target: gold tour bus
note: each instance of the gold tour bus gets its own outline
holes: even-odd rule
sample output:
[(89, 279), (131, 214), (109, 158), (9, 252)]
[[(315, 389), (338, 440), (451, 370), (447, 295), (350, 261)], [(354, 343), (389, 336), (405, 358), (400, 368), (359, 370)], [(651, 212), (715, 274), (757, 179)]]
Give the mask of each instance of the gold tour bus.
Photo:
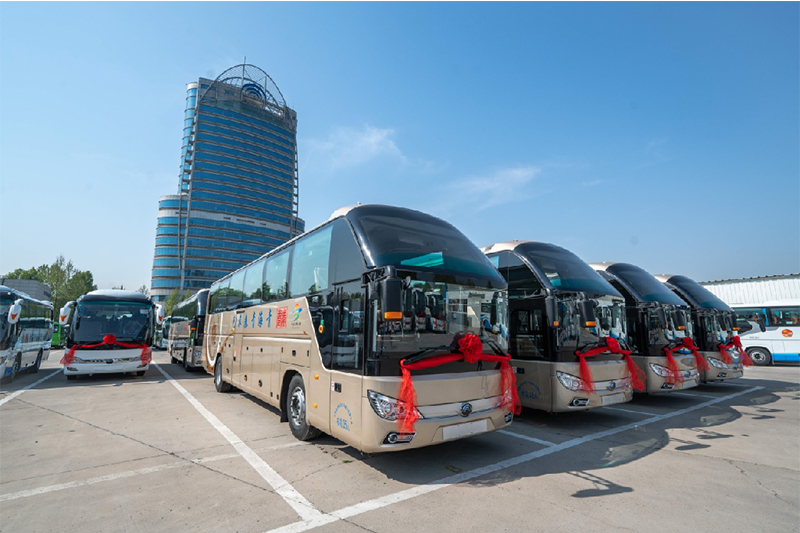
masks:
[(195, 294), (177, 304), (174, 309), (169, 334), (167, 349), (172, 363), (180, 363), (188, 372), (198, 367), (203, 367), (203, 356), (202, 349), (206, 312), (209, 289), (202, 289)]
[(625, 297), (627, 313), (628, 334), (627, 343), (633, 351), (632, 359), (646, 376), (644, 392), (651, 393), (675, 391), (696, 387), (699, 382), (699, 370), (705, 369), (708, 365), (693, 343), (690, 306), (645, 270), (631, 264), (617, 262), (613, 263), (590, 263), (598, 273)]
[(698, 349), (707, 362), (709, 368), (700, 373), (701, 382), (723, 381), (742, 377), (744, 364), (753, 365), (748, 356), (741, 348), (739, 337), (734, 334), (738, 329), (735, 312), (726, 304), (712, 293), (688, 277), (680, 275), (657, 275), (654, 277), (688, 303), (691, 308), (692, 324)]
[(643, 387), (642, 379), (627, 347), (625, 304), (623, 296), (587, 264), (571, 252), (551, 244), (527, 241), (509, 241), (495, 244), (482, 249), (508, 282), (510, 337), (510, 352), (516, 372), (518, 393), (523, 406), (554, 412), (581, 410), (630, 401), (633, 395), (632, 386)]
[(381, 205), (360, 205), (337, 209), (326, 223), (280, 246), (251, 263), (214, 283), (210, 289), (204, 346), (204, 365), (220, 393), (235, 387), (278, 408), (296, 438), (306, 441), (324, 432), (366, 453), (401, 450), (425, 446), (500, 429), (510, 424), (519, 407), (507, 349), (506, 283), (478, 248), (449, 223), (417, 211)]

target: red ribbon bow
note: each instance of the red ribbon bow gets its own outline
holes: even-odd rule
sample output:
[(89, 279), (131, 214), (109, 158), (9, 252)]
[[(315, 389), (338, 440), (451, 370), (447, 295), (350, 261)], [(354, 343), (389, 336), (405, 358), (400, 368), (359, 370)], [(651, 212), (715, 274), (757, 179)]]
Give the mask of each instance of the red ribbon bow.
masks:
[[(685, 348), (691, 351), (694, 356), (696, 365), (698, 372), (702, 370), (710, 370), (709, 364), (703, 356), (699, 352), (691, 337), (684, 337), (682, 340), (682, 345), (677, 345), (669, 351), (679, 350), (677, 349)], [(667, 349), (665, 347), (665, 352)]]
[(580, 377), (583, 383), (584, 389), (587, 393), (592, 394), (596, 392), (590, 368), (585, 357), (590, 357), (607, 352), (609, 352), (623, 355), (630, 373), (631, 385), (637, 390), (644, 391), (644, 382), (645, 376), (641, 369), (635, 364), (630, 356), (632, 350), (623, 350), (616, 339), (612, 337), (604, 337), (605, 345), (599, 345), (583, 352), (577, 351), (575, 353), (579, 359)]
[(502, 406), (514, 414), (520, 414), (521, 406), (517, 393), (515, 376), (512, 368), (509, 363), (510, 355), (503, 356), (482, 353), (483, 347), (482, 342), (476, 334), (465, 334), (458, 342), (458, 353), (445, 354), (410, 363), (401, 359), (402, 381), (398, 400), (405, 403), (406, 411), (403, 417), (398, 417), (400, 432), (414, 433), (414, 425), (419, 419), (419, 414), (416, 408), (417, 400), (410, 371), (438, 366), (451, 362), (463, 360), (469, 363), (474, 363), (481, 361), (501, 363), (501, 391), (503, 398)]
[(95, 348), (107, 345), (116, 345), (128, 348), (137, 348), (141, 347), (141, 361), (143, 365), (148, 364), (152, 361), (152, 353), (149, 347), (144, 344), (135, 344), (123, 343), (116, 340), (116, 336), (112, 334), (108, 334), (103, 337), (103, 341), (101, 343), (90, 345), (73, 345), (68, 352), (64, 355), (60, 361), (60, 364), (67, 366), (73, 362), (75, 352), (77, 348)]
[(743, 366), (753, 366), (754, 364), (752, 360), (743, 348), (739, 336), (733, 336), (731, 342), (727, 344), (719, 344), (719, 351), (722, 357), (722, 360), (727, 364), (731, 364), (733, 361), (727, 350), (735, 347), (739, 351)]

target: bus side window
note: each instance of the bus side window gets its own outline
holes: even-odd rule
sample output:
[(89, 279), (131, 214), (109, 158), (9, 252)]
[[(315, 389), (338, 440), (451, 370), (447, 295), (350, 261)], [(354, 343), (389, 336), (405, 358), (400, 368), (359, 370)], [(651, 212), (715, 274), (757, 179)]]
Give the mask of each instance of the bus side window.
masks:
[(769, 311), (773, 319), (771, 324), (779, 327), (790, 326), (788, 327), (800, 325), (800, 308), (790, 307), (780, 307), (782, 308), (772, 307)]
[(535, 310), (516, 310), (511, 315), (512, 325), (512, 340), (516, 354), (515, 357), (522, 359), (542, 359), (543, 357), (539, 350), (544, 338), (543, 335), (543, 323), (542, 310), (537, 309)]
[(242, 307), (245, 270), (240, 270), (231, 276), (230, 285), (228, 292), (227, 306), (226, 307), (228, 310), (237, 309)]
[(218, 295), (220, 286), (218, 281), (212, 284), (209, 292), (208, 303), (208, 313), (215, 312), (218, 308)]
[(288, 282), (288, 271), (289, 259), (291, 251), (290, 247), (273, 256), (268, 258), (264, 268), (264, 280), (262, 288), (262, 297), (264, 301), (272, 301), (285, 299), (290, 297)]
[(348, 222), (344, 218), (336, 220), (333, 224), (330, 266), (331, 264), (331, 285), (352, 280), (359, 280), (366, 269), (361, 249), (357, 243)]
[(295, 242), (291, 268), (291, 274), (289, 284), (291, 294), (298, 296), (306, 294), (312, 294), (327, 290), (329, 285), (329, 266), (332, 225), (329, 225), (301, 238)]
[(245, 269), (245, 274), (243, 290), (243, 307), (253, 306), (262, 303), (262, 289), (264, 264), (266, 260), (264, 259), (252, 264)]
[(534, 292), (542, 288), (542, 285), (527, 265), (515, 254), (511, 252), (501, 252), (499, 262), (501, 270), (508, 282), (509, 286), (509, 291), (513, 289), (524, 290), (526, 294)]

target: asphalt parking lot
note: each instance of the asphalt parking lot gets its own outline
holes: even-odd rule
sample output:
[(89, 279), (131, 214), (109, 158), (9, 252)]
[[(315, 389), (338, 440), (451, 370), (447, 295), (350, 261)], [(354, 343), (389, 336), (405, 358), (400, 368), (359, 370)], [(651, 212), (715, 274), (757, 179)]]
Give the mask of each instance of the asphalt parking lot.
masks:
[(109, 375), (66, 381), (57, 362), (63, 353), (55, 350), (37, 375), (24, 374), (0, 389), (0, 531), (237, 531), (242, 532), (435, 530), (439, 532), (490, 531), (573, 531), (644, 530), (797, 531), (800, 526), (800, 367), (746, 368), (746, 378), (729, 383), (702, 386), (683, 393), (637, 397), (630, 403), (588, 412), (557, 415), (525, 410), (507, 430), (410, 452), (365, 456), (332, 438), (324, 436), (307, 444), (296, 441), (273, 408), (243, 393), (216, 394), (210, 376), (170, 364), (164, 352), (154, 352), (154, 364), (144, 377)]

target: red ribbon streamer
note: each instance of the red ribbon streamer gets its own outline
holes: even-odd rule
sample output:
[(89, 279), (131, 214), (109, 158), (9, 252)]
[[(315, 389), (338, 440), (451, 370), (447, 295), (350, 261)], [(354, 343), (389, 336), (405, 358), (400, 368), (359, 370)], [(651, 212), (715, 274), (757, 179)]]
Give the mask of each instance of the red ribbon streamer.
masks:
[(67, 366), (73, 362), (76, 349), (79, 348), (95, 348), (106, 345), (116, 345), (128, 348), (140, 348), (142, 349), (140, 357), (143, 365), (148, 364), (152, 361), (152, 353), (149, 347), (143, 344), (133, 344), (118, 342), (114, 334), (108, 334), (103, 337), (103, 341), (101, 343), (90, 345), (73, 345), (68, 352), (64, 355), (60, 361), (60, 364)]
[(503, 397), (502, 407), (518, 415), (521, 411), (521, 405), (518, 397), (514, 372), (509, 363), (510, 355), (503, 356), (482, 353), (483, 346), (478, 336), (474, 334), (465, 334), (458, 342), (458, 349), (460, 353), (453, 353), (436, 356), (411, 363), (401, 360), (402, 379), (400, 391), (398, 400), (405, 403), (406, 409), (405, 417), (398, 417), (400, 432), (414, 433), (414, 425), (419, 419), (419, 414), (416, 408), (417, 400), (411, 375), (411, 370), (430, 368), (452, 362), (463, 360), (469, 363), (474, 363), (481, 361), (501, 363), (501, 390)]
[(735, 347), (739, 351), (743, 366), (753, 366), (754, 364), (752, 360), (743, 348), (739, 336), (733, 336), (731, 342), (727, 344), (719, 344), (719, 350), (722, 356), (723, 361), (727, 364), (731, 364), (733, 361), (727, 350)]
[(669, 349), (665, 347), (664, 350), (667, 352), (671, 352), (685, 348), (691, 351), (694, 356), (696, 365), (698, 372), (702, 370), (710, 370), (709, 364), (703, 356), (699, 352), (691, 337), (684, 337), (682, 340), (682, 344), (678, 344), (672, 348)]
[(584, 389), (587, 393), (592, 394), (596, 392), (590, 368), (585, 358), (597, 355), (602, 353), (609, 352), (623, 355), (630, 374), (631, 384), (633, 388), (640, 391), (644, 390), (644, 374), (631, 358), (632, 350), (623, 350), (616, 339), (612, 337), (604, 337), (605, 345), (599, 345), (583, 352), (576, 351), (575, 353), (579, 358), (580, 376), (583, 383)]

